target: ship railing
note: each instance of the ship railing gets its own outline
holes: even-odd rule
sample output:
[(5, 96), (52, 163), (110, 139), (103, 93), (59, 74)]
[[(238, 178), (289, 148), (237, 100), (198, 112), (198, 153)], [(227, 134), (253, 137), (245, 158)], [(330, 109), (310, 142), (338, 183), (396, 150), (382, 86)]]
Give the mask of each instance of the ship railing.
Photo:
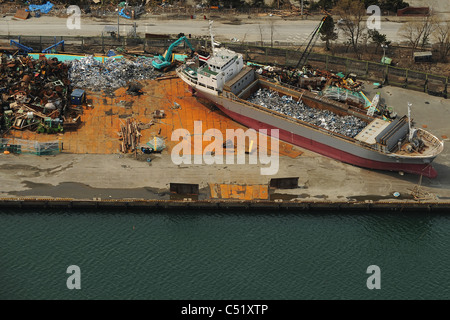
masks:
[[(301, 90), (303, 91), (304, 89), (299, 88), (285, 83), (281, 84), (285, 87), (286, 87), (292, 90), (297, 91)], [(274, 83), (275, 82), (271, 80), (271, 79), (264, 76), (258, 75), (258, 79), (259, 77), (260, 79), (270, 83)]]
[[(349, 109), (346, 110), (351, 114), (360, 118), (367, 121), (371, 121), (376, 117), (371, 117), (366, 114), (362, 109), (352, 106), (348, 105), (345, 106)], [(338, 108), (343, 108), (340, 106), (335, 104), (341, 104), (343, 103), (326, 97), (317, 95), (314, 99), (325, 102), (334, 106)]]
[(198, 85), (206, 86), (200, 83), (196, 80), (195, 80), (187, 74), (184, 72), (186, 68), (183, 65), (176, 69), (177, 74), (181, 77), (183, 77), (190, 81), (191, 82), (195, 84), (200, 84)]
[(429, 132), (424, 130), (420, 128), (417, 128), (418, 133), (421, 139), (426, 141), (426, 144), (428, 144), (429, 148), (425, 153), (424, 156), (436, 156), (442, 152), (444, 147), (444, 143), (438, 138)]

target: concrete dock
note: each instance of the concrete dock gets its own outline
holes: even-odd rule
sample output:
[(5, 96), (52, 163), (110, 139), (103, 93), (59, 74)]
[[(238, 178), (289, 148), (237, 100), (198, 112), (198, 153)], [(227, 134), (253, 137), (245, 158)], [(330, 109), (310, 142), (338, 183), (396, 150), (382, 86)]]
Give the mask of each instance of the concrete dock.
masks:
[[(200, 208), (244, 206), (251, 207), (285, 207), (309, 209), (319, 208), (418, 209), (422, 208), (447, 210), (450, 205), (450, 153), (446, 145), (450, 132), (450, 100), (396, 87), (375, 88), (372, 83), (365, 83), (365, 91), (370, 98), (378, 91), (387, 105), (393, 107), (400, 115), (407, 114), (407, 101), (412, 103), (411, 115), (416, 127), (424, 128), (444, 141), (444, 151), (432, 162), (438, 173), (437, 179), (421, 178), (415, 175), (364, 169), (343, 163), (297, 147), (281, 142), (278, 173), (272, 176), (260, 175), (261, 164), (205, 164), (177, 165), (172, 162), (170, 151), (177, 142), (170, 141), (170, 136), (174, 129), (184, 128), (193, 133), (193, 121), (200, 120), (205, 123), (204, 129), (216, 128), (222, 131), (228, 128), (245, 128), (228, 118), (217, 110), (201, 103), (189, 93), (187, 86), (177, 78), (163, 80), (152, 80), (145, 83), (144, 95), (137, 97), (128, 96), (123, 88), (110, 95), (90, 93), (88, 98), (93, 107), (83, 110), (83, 126), (76, 131), (60, 135), (65, 149), (61, 154), (50, 156), (0, 154), (0, 169), (2, 180), (0, 187), (0, 206), (64, 206), (175, 207), (183, 206)], [(133, 117), (144, 123), (150, 123), (154, 110), (164, 110), (167, 117), (142, 131), (141, 144), (145, 144), (153, 136), (165, 137), (167, 148), (160, 154), (146, 155), (119, 154), (118, 126), (125, 117)], [(270, 189), (268, 199), (257, 199), (246, 201), (238, 197), (227, 199), (211, 198), (211, 184), (241, 185), (268, 185), (271, 178), (280, 178), (299, 177), (298, 187), (294, 189)], [(174, 200), (169, 191), (170, 183), (199, 184), (198, 202), (188, 197)], [(33, 132), (15, 131), (9, 137), (42, 141), (55, 139), (55, 135), (39, 135)], [(414, 198), (414, 192), (420, 190), (420, 199)], [(181, 106), (174, 109), (175, 102)], [(401, 196), (395, 197), (397, 191)]]

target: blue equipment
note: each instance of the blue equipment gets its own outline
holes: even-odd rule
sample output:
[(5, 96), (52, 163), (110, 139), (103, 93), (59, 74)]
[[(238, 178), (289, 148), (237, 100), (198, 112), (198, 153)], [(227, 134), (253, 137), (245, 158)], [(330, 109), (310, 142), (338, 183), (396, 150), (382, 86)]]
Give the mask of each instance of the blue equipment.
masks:
[[(61, 40), (61, 41), (43, 50), (42, 53), (54, 53), (58, 52), (56, 50), (57, 46), (61, 44), (62, 45), (62, 49), (64, 52), (64, 40)], [(55, 48), (55, 49), (53, 52), (52, 49), (53, 49)]]
[(131, 19), (131, 16), (126, 15), (124, 12), (125, 8), (122, 8), (119, 13), (119, 15), (125, 18), (130, 19)]
[(34, 51), (33, 50), (31, 47), (28, 47), (20, 43), (20, 38), (18, 42), (14, 40), (10, 40), (10, 45), (13, 46), (13, 45), (19, 48), (19, 52), (22, 54), (27, 54)]

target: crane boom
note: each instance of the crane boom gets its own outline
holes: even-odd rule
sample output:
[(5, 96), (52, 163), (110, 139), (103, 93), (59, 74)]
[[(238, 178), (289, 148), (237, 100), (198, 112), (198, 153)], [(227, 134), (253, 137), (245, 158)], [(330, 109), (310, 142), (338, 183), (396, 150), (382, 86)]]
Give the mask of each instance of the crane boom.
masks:
[(323, 24), (327, 18), (329, 16), (324, 16), (319, 24), (314, 31), (307, 46), (303, 52), (296, 66), (296, 68), (303, 67), (306, 62), (313, 47), (318, 38), (319, 33)]

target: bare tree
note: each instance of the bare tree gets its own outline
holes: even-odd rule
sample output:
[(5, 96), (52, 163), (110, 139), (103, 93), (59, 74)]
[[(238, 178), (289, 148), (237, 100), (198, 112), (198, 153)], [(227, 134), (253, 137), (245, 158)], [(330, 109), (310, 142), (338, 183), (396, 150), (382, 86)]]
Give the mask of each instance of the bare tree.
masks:
[(437, 26), (439, 22), (436, 16), (434, 16), (430, 15), (423, 19), (422, 24), (423, 31), (421, 43), (421, 48), (424, 48), (429, 42), (431, 34), (435, 31)]
[(365, 29), (362, 23), (366, 15), (366, 11), (363, 0), (340, 0), (335, 8), (336, 11), (341, 20), (338, 21), (338, 25), (343, 31), (346, 37), (347, 35), (349, 44), (353, 47), (354, 52), (359, 56), (359, 43), (360, 39), (363, 34)]
[(271, 20), (270, 23), (270, 29), (271, 43), (271, 47), (273, 47), (273, 36), (275, 27), (274, 25), (275, 21), (273, 20)]
[(436, 30), (434, 34), (433, 35), (434, 40), (437, 42), (440, 57), (439, 57), (441, 61), (446, 62), (447, 58), (447, 57), (450, 53), (450, 21), (445, 21), (437, 20)]
[(419, 46), (423, 49), (429, 42), (431, 34), (435, 31), (439, 23), (436, 17), (432, 15), (425, 17), (421, 20), (417, 21), (411, 21), (406, 23), (400, 28), (399, 32), (408, 42), (411, 47), (413, 53)]
[(260, 35), (261, 46), (264, 46), (263, 37), (263, 33), (261, 24), (258, 24)]
[(411, 22), (404, 23), (401, 27), (399, 31), (400, 35), (406, 39), (413, 52), (414, 52), (417, 47), (419, 46), (421, 38), (422, 38), (423, 30), (421, 27), (419, 22), (415, 21), (411, 21)]

